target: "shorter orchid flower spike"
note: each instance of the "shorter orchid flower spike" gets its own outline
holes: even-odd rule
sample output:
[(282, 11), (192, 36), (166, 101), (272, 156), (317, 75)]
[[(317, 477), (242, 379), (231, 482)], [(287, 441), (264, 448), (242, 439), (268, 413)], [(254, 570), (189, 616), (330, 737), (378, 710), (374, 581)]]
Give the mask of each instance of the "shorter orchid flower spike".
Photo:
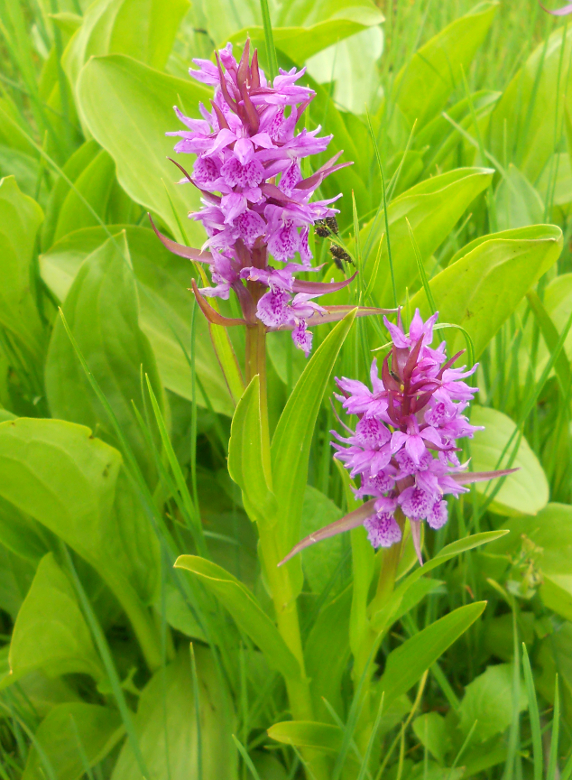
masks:
[[(202, 208), (188, 216), (203, 224), (207, 237), (202, 249), (184, 246), (161, 234), (153, 225), (157, 236), (172, 253), (209, 266), (211, 284), (194, 293), (208, 321), (226, 325), (239, 324), (240, 320), (226, 321), (204, 302), (205, 297), (228, 299), (232, 291), (238, 296), (245, 326), (264, 325), (267, 330), (290, 330), (295, 344), (309, 356), (312, 340), (310, 326), (340, 320), (353, 307), (323, 306), (313, 299), (349, 286), (356, 275), (341, 282), (302, 281), (295, 275), (321, 270), (311, 264), (310, 229), (318, 221), (333, 217), (338, 211), (331, 206), (342, 194), (326, 200), (311, 200), (324, 179), (352, 162), (339, 162), (341, 150), (304, 179), (300, 161), (325, 151), (333, 136), (320, 136), (321, 128), (297, 130), (298, 121), (316, 94), (310, 87), (300, 84), (306, 70), (281, 71), (271, 83), (259, 66), (256, 50), (250, 59), (250, 44), (247, 39), (240, 62), (234, 58), (231, 43), (216, 54), (216, 61), (194, 60), (198, 69), (189, 71), (193, 78), (214, 89), (210, 110), (201, 104), (198, 109), (201, 118), (187, 117), (175, 106), (175, 114), (185, 128), (168, 134), (177, 136), (176, 153), (194, 155), (192, 171), (187, 172), (179, 162), (173, 161), (183, 175), (180, 183), (193, 185), (201, 192)], [(384, 313), (389, 310), (360, 307), (359, 316)]]
[(507, 476), (518, 469), (471, 473), (467, 471), (468, 463), (459, 463), (457, 440), (466, 437), (472, 438), (475, 431), (483, 429), (472, 425), (464, 414), (477, 390), (462, 380), (476, 372), (477, 364), (469, 369), (452, 367), (462, 352), (447, 360), (444, 342), (432, 349), (433, 330), (438, 314), (423, 322), (418, 309), (406, 334), (400, 326), (384, 320), (392, 339), (392, 349), (383, 361), (380, 378), (376, 360), (371, 365), (371, 389), (360, 381), (346, 378), (336, 379), (340, 392), (336, 396), (348, 414), (358, 416), (355, 431), (345, 426), (351, 435), (344, 437), (333, 430), (335, 455), (361, 484), (355, 490), (356, 498), (371, 497), (361, 507), (332, 524), (314, 533), (297, 544), (280, 565), (305, 548), (321, 540), (363, 524), (373, 548), (388, 547), (401, 542), (405, 517), (409, 519), (412, 538), (421, 564), (421, 523), (426, 522), (434, 530), (441, 528), (448, 520), (447, 494), (457, 496), (467, 491), (466, 484)]

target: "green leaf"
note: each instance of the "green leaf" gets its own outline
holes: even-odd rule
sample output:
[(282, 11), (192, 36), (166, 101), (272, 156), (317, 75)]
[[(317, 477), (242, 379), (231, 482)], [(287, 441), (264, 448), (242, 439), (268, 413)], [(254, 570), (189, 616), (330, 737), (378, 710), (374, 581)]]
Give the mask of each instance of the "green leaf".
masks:
[[(136, 631), (145, 637), (151, 632), (150, 618), (141, 605), (154, 598), (159, 567), (156, 543), (153, 530), (140, 512), (125, 518), (122, 510), (131, 499), (124, 483), (117, 480), (122, 458), (119, 452), (95, 437), (88, 428), (64, 421), (21, 418), (0, 423), (0, 495), (22, 512), (28, 514), (57, 535), (94, 567), (113, 591), (131, 619)], [(116, 487), (118, 483), (122, 489), (116, 505)], [(135, 587), (141, 587), (139, 595)]]
[[(310, 547), (303, 551), (302, 558), (303, 571), (312, 591), (317, 594), (321, 593), (334, 575), (339, 563), (342, 552), (342, 537), (338, 535), (326, 540), (321, 544)], [(304, 537), (321, 528), (341, 518), (344, 514), (334, 502), (318, 490), (308, 485), (305, 490), (300, 533)]]
[(219, 566), (198, 556), (182, 555), (177, 560), (174, 566), (188, 571), (201, 578), (203, 583), (229, 612), (237, 624), (263, 652), (269, 665), (283, 674), (286, 679), (295, 680), (300, 678), (300, 668), (297, 661), (285, 643), (273, 622), (262, 609), (252, 593), (238, 580)]
[(174, 138), (164, 136), (166, 132), (179, 130), (183, 128), (171, 109), (175, 102), (188, 116), (198, 116), (198, 102), (208, 103), (211, 92), (198, 84), (161, 73), (126, 56), (111, 55), (106, 57), (92, 57), (83, 68), (78, 83), (79, 106), (83, 118), (93, 136), (109, 153), (116, 163), (118, 180), (129, 196), (146, 208), (156, 213), (178, 238), (199, 246), (205, 241), (202, 226), (193, 220), (185, 223), (185, 237), (180, 235), (178, 220), (184, 221), (184, 215), (200, 207), (198, 191), (190, 185), (181, 187), (174, 183), (180, 179), (180, 173), (165, 157), (173, 155)]
[[(407, 222), (411, 225), (422, 258), (425, 262), (449, 235), (468, 206), (491, 182), (494, 171), (484, 168), (466, 168), (453, 171), (433, 177), (416, 185), (393, 200), (388, 207), (388, 218), (391, 248), (398, 301), (404, 296), (406, 287), (412, 288), (418, 276), (418, 268)], [(385, 221), (382, 212), (360, 231), (360, 244), (364, 249), (365, 266), (364, 273), (366, 283), (370, 284), (371, 276), (376, 267), (374, 260), (377, 254), (379, 243), (385, 230)], [(387, 242), (383, 238), (383, 247), (373, 286), (373, 295), (376, 305), (385, 307), (394, 305), (387, 249)]]
[(230, 476), (241, 487), (244, 507), (251, 520), (260, 524), (272, 524), (276, 522), (277, 504), (269, 483), (271, 477), (268, 466), (268, 453), (264, 453), (264, 448), (260, 406), (259, 377), (255, 375), (245, 391), (238, 404), (232, 421), (229, 445), (228, 468)]
[(534, 562), (535, 566), (542, 573), (542, 583), (540, 591), (544, 604), (567, 620), (572, 622), (572, 577), (570, 566), (572, 551), (572, 506), (556, 503), (550, 503), (534, 517), (522, 517), (509, 520), (506, 524), (511, 533), (504, 539), (497, 541), (490, 550), (497, 555), (517, 555), (521, 552), (523, 534), (533, 542), (537, 549), (527, 550), (527, 554)]
[(40, 320), (30, 286), (31, 280), (31, 265), (36, 234), (43, 218), (42, 210), (33, 199), (21, 193), (14, 177), (10, 176), (0, 181), (0, 255), (2, 259), (2, 283), (0, 287), (0, 323), (34, 358), (41, 359), (45, 341)]
[[(473, 739), (478, 742), (483, 742), (498, 734), (503, 732), (510, 726), (513, 716), (513, 682), (514, 672), (511, 664), (500, 664), (487, 667), (485, 672), (473, 680), (466, 688), (465, 695), (460, 705), (460, 729), (467, 736), (477, 719), (478, 723), (473, 733)], [(524, 685), (520, 685), (520, 691), (519, 712), (527, 708), (527, 700)]]
[(47, 776), (44, 769), (44, 755), (56, 774), (57, 780), (78, 780), (85, 775), (85, 759), (89, 768), (103, 760), (123, 736), (123, 730), (119, 713), (111, 708), (97, 705), (77, 702), (58, 705), (47, 715), (38, 728), (34, 736), (43, 754), (43, 757), (33, 743), (21, 780), (43, 780)]
[[(124, 229), (139, 293), (139, 326), (151, 343), (162, 383), (168, 389), (189, 400), (193, 401), (193, 387), (191, 369), (182, 345), (190, 357), (192, 349), (190, 327), (194, 302), (188, 290), (193, 268), (188, 261), (168, 251), (149, 228), (128, 225), (124, 226), (115, 225), (108, 228), (113, 235)], [(40, 267), (43, 279), (59, 301), (64, 301), (84, 259), (105, 242), (108, 236), (103, 227), (83, 229), (68, 235), (40, 257)], [(210, 402), (215, 411), (231, 416), (234, 409), (225, 380), (214, 352), (205, 318), (197, 315), (195, 319), (195, 360), (197, 374), (208, 394)], [(197, 388), (197, 402), (204, 407), (207, 403)]]
[[(142, 755), (152, 778), (168, 777), (172, 780), (187, 780), (191, 778), (238, 780), (237, 754), (231, 736), (236, 727), (230, 699), (220, 680), (211, 652), (208, 648), (198, 645), (194, 647), (199, 685), (196, 693), (194, 688), (188, 651), (179, 653), (176, 660), (163, 670), (159, 670), (146, 686), (141, 695), (134, 723)], [(126, 741), (111, 775), (111, 780), (144, 780), (133, 754), (130, 744)], [(199, 722), (197, 723), (195, 704), (195, 693), (199, 703)]]
[[(156, 479), (155, 468), (148, 445), (138, 424), (132, 403), (143, 412), (145, 400), (142, 394), (141, 371), (149, 376), (158, 398), (162, 399), (161, 387), (152, 350), (138, 323), (138, 299), (125, 234), (110, 239), (86, 258), (74, 281), (63, 306), (64, 314), (81, 351), (114, 412), (146, 478), (151, 484)], [(88, 425), (96, 434), (117, 446), (109, 417), (90, 385), (62, 322), (58, 319), (53, 331), (46, 364), (46, 388), (49, 405), (53, 416)], [(154, 426), (155, 439), (159, 443), (159, 434)]]
[(309, 59), (307, 63), (308, 72), (321, 84), (335, 83), (332, 97), (336, 104), (357, 115), (364, 115), (365, 107), (374, 105), (379, 87), (379, 74), (377, 63), (383, 51), (383, 33), (381, 27), (375, 26), (363, 30), (330, 46)]
[(278, 553), (285, 556), (298, 540), (305, 488), (307, 481), (310, 447), (316, 421), (335, 362), (355, 317), (355, 312), (350, 312), (328, 335), (313, 355), (297, 383), (282, 413), (274, 434), (271, 447), (273, 484), (280, 516), (279, 542)]
[(0, 542), (17, 555), (36, 563), (49, 551), (51, 539), (45, 529), (32, 518), (21, 512), (8, 502), (0, 497)]
[(71, 84), (75, 85), (84, 64), (93, 56), (111, 54), (124, 54), (160, 70), (164, 68), (173, 45), (180, 22), (190, 6), (188, 0), (148, 0), (144, 4), (137, 0), (96, 0), (87, 9), (81, 26), (75, 33), (70, 41), (62, 59), (62, 63)]
[[(298, 64), (302, 64), (309, 58), (337, 42), (348, 38), (372, 26), (381, 24), (384, 20), (383, 15), (370, 0), (359, 0), (355, 2), (324, 0), (320, 2), (310, 2), (293, 4), (296, 10), (294, 14), (289, 4), (284, 4), (284, 12), (273, 27), (273, 37), (276, 48), (283, 51)], [(241, 45), (249, 33), (252, 38), (252, 44), (264, 52), (264, 29), (260, 26), (250, 26), (230, 35), (229, 40), (236, 45)], [(295, 24), (294, 20), (303, 20), (303, 22)]]
[[(382, 24), (384, 16), (371, 0), (298, 0), (294, 3), (286, 3), (277, 8), (271, 8), (273, 37), (276, 48), (281, 50), (300, 65), (309, 57), (333, 44), (372, 26)], [(264, 61), (266, 60), (265, 36), (258, 2), (243, 2), (238, 5), (227, 0), (213, 0), (204, 6), (208, 28), (212, 38), (221, 46), (230, 41), (240, 48), (248, 35)]]
[(343, 732), (340, 727), (324, 723), (305, 721), (285, 721), (271, 726), (268, 730), (268, 735), (273, 739), (284, 744), (317, 749), (329, 753), (338, 753), (342, 744)]
[(436, 712), (428, 712), (416, 718), (412, 724), (413, 731), (418, 739), (437, 760), (440, 764), (444, 765), (445, 761), (445, 756), (452, 747), (451, 738), (448, 726), (443, 716)]
[[(535, 48), (520, 71), (513, 77), (491, 117), (490, 132), (490, 150), (498, 160), (512, 159), (529, 181), (535, 184), (555, 150), (555, 128), (562, 128), (562, 114), (565, 102), (561, 97), (570, 91), (572, 73), (566, 66), (570, 59), (572, 44), (572, 30), (561, 26)], [(560, 82), (558, 75), (561, 68)]]
[(484, 532), (460, 539), (446, 546), (433, 558), (407, 576), (397, 587), (385, 607), (371, 617), (371, 622), (374, 629), (380, 631), (387, 629), (393, 621), (394, 616), (400, 608), (407, 593), (420, 578), (443, 563), (471, 549), (497, 540), (508, 534), (507, 529), (498, 531)]
[[(506, 477), (491, 506), (492, 511), (505, 515), (525, 514), (532, 515), (536, 514), (547, 504), (549, 497), (549, 484), (539, 461), (526, 440), (522, 436), (515, 459), (511, 463), (511, 468), (519, 468), (519, 471)], [(471, 408), (470, 420), (473, 425), (485, 426), (485, 431), (477, 431), (471, 444), (471, 471), (491, 471), (497, 468), (500, 457), (516, 427), (515, 423), (506, 415), (494, 409), (476, 405)], [(491, 494), (491, 483), (481, 482), (475, 486), (479, 493)], [(509, 447), (499, 468), (506, 468), (513, 447)]]
[[(40, 235), (42, 248), (44, 251), (52, 245), (60, 211), (64, 202), (72, 189), (60, 173), (51, 190), (47, 204), (45, 217)], [(82, 144), (68, 159), (62, 169), (67, 179), (75, 184), (79, 177), (100, 153), (101, 147), (92, 139)], [(83, 190), (84, 198), (88, 194)], [(85, 208), (83, 202), (81, 207)]]
[[(548, 312), (536, 292), (532, 289), (527, 295), (528, 302), (534, 314), (543, 337), (544, 342), (551, 354), (554, 352), (558, 344), (560, 334), (556, 328)], [(554, 364), (554, 369), (557, 376), (564, 403), (566, 403), (569, 388), (571, 384), (571, 375), (570, 364), (564, 348), (559, 353)]]
[(544, 204), (540, 195), (520, 170), (510, 163), (504, 177), (500, 181), (495, 196), (495, 213), (497, 230), (502, 231), (542, 223), (544, 215)]
[(69, 233), (80, 228), (94, 226), (99, 224), (95, 216), (85, 203), (86, 200), (98, 216), (104, 222), (115, 181), (115, 165), (109, 154), (105, 150), (99, 149), (97, 153), (81, 172), (74, 181), (75, 189), (64, 186), (68, 191), (59, 208), (52, 241), (57, 241)]
[(425, 671), (431, 667), (448, 648), (452, 644), (462, 635), (483, 612), (487, 602), (478, 602), (456, 609), (413, 636), (389, 654), (380, 683), (380, 689), (385, 692), (384, 702), (388, 705), (402, 694), (407, 692), (419, 679)]
[(100, 681), (104, 675), (102, 666), (93, 644), (89, 630), (77, 601), (73, 586), (56, 562), (52, 553), (48, 553), (40, 563), (30, 589), (18, 614), (11, 639), (9, 660), (12, 674), (6, 681), (10, 683), (39, 668), (53, 677), (74, 672), (88, 674)]
[(37, 566), (29, 560), (21, 557), (2, 545), (0, 545), (0, 609), (4, 610), (15, 621), (19, 610), (32, 582)]
[[(516, 309), (523, 296), (556, 261), (562, 249), (562, 232), (558, 227), (550, 225), (541, 225), (513, 230), (476, 239), (455, 255), (449, 266), (431, 279), (430, 286), (442, 321), (463, 326), (472, 338), (475, 350), (475, 357), (478, 358), (502, 325)], [(423, 317), (429, 313), (425, 293), (421, 290), (411, 299), (411, 308), (419, 307)], [(448, 340), (450, 350), (455, 351), (464, 336), (455, 331)]]
[(494, 2), (483, 2), (476, 6), (467, 14), (455, 20), (418, 50), (397, 75), (393, 87), (397, 104), (411, 127), (417, 118), (417, 130), (444, 108), (451, 93), (462, 78), (463, 71), (467, 72), (478, 49), (483, 42), (493, 20), (498, 4)]

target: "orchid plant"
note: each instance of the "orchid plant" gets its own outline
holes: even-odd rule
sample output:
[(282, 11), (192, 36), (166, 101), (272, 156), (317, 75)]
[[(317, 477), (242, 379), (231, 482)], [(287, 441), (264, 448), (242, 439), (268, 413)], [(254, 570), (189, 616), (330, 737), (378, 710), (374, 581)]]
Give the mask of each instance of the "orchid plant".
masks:
[[(300, 679), (285, 678), (294, 719), (313, 720), (314, 710), (309, 682), (306, 678), (296, 599), (300, 589), (295, 571), (285, 566), (295, 554), (320, 540), (363, 525), (373, 549), (394, 547), (390, 555), (382, 559), (378, 588), (371, 606), (378, 613), (390, 601), (407, 522), (419, 562), (422, 566), (421, 522), (437, 530), (447, 521), (446, 493), (459, 497), (469, 483), (509, 475), (513, 470), (471, 474), (459, 460), (457, 441), (475, 432), (464, 413), (477, 389), (462, 381), (475, 373), (476, 365), (467, 370), (453, 367), (462, 351), (447, 359), (444, 341), (436, 349), (431, 347), (437, 312), (424, 323), (418, 309), (406, 335), (399, 310), (319, 304), (313, 299), (349, 286), (357, 274), (340, 282), (305, 281), (300, 275), (320, 272), (323, 266), (313, 266), (309, 238), (312, 225), (324, 236), (336, 233), (333, 203), (339, 199), (311, 200), (324, 178), (352, 163), (338, 163), (341, 152), (304, 178), (300, 162), (326, 150), (332, 136), (319, 136), (320, 128), (295, 130), (315, 94), (301, 83), (305, 70), (281, 71), (271, 83), (265, 76), (247, 40), (238, 63), (230, 43), (216, 54), (216, 63), (195, 59), (198, 69), (189, 71), (196, 80), (215, 88), (210, 110), (200, 104), (201, 119), (188, 118), (175, 106), (176, 114), (186, 128), (168, 134), (179, 137), (175, 152), (196, 155), (191, 174), (177, 162), (184, 175), (181, 183), (190, 183), (201, 191), (202, 209), (188, 216), (202, 224), (208, 237), (200, 249), (178, 244), (153, 227), (160, 240), (172, 252), (209, 268), (212, 284), (192, 288), (198, 304), (211, 325), (246, 327), (246, 379), (249, 384), (239, 408), (254, 386), (256, 413), (248, 422), (236, 409), (230, 448), (229, 471), (243, 489), (244, 505), (258, 525), (260, 540), (259, 553), (274, 602), (277, 624), (284, 641), (299, 663)], [(266, 396), (265, 333), (275, 330), (291, 330), (294, 343), (308, 358), (312, 347), (311, 326), (357, 316), (397, 313), (397, 325), (383, 318), (391, 337), (391, 352), (384, 359), (380, 378), (375, 358), (371, 368), (372, 390), (356, 379), (339, 378), (336, 397), (348, 414), (359, 417), (354, 431), (342, 422), (347, 438), (333, 430), (335, 456), (361, 484), (353, 489), (356, 500), (373, 497), (347, 516), (302, 540), (280, 561), (281, 538), (289, 537), (275, 525), (295, 523), (276, 508), (271, 484), (273, 471)], [(353, 674), (366, 713), (375, 657), (384, 632), (368, 631), (362, 636)], [(269, 496), (261, 509), (252, 507), (244, 478), (242, 461), (258, 461)], [(232, 289), (240, 304), (242, 318), (224, 318), (206, 299), (228, 299)], [(316, 778), (328, 778), (328, 761), (308, 748), (303, 753)], [(366, 718), (359, 733), (365, 750), (371, 731), (371, 722)], [(259, 425), (262, 438), (259, 442), (255, 431), (236, 430), (247, 425)], [(236, 461), (233, 442), (247, 436)], [(197, 564), (178, 564), (195, 571)]]

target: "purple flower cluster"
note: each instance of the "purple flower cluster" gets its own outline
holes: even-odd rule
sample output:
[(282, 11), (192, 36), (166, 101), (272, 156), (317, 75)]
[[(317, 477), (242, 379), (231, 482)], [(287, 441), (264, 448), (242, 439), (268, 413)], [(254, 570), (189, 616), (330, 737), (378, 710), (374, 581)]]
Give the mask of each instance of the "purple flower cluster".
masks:
[[(347, 164), (336, 164), (341, 152), (310, 176), (303, 178), (300, 165), (302, 159), (324, 151), (333, 136), (318, 136), (320, 129), (295, 131), (297, 124), (315, 95), (312, 89), (298, 84), (305, 71), (283, 71), (270, 83), (259, 66), (256, 50), (250, 62), (248, 40), (239, 64), (234, 57), (230, 43), (217, 54), (216, 64), (206, 60), (193, 60), (199, 69), (189, 71), (196, 80), (215, 88), (210, 110), (200, 104), (201, 120), (187, 117), (175, 106), (176, 113), (187, 129), (168, 134), (180, 136), (175, 152), (196, 154), (192, 173), (185, 176), (201, 191), (203, 208), (190, 216), (202, 223), (208, 236), (200, 257), (194, 259), (209, 263), (213, 286), (202, 289), (204, 295), (228, 299), (231, 288), (237, 293), (246, 325), (259, 320), (269, 329), (291, 329), (296, 345), (308, 354), (311, 347), (311, 334), (307, 329), (307, 320), (314, 315), (315, 320), (327, 311), (310, 299), (334, 290), (334, 286), (295, 280), (295, 273), (320, 270), (311, 266), (312, 256), (309, 245), (309, 228), (317, 221), (337, 213), (330, 205), (336, 198), (310, 203), (310, 199), (325, 177)], [(281, 265), (275, 268), (268, 264), (269, 254)]]
[(442, 527), (448, 519), (445, 494), (458, 495), (466, 490), (461, 475), (467, 467), (459, 464), (457, 439), (471, 437), (478, 428), (471, 425), (463, 414), (477, 390), (461, 380), (473, 374), (476, 369), (451, 368), (462, 352), (447, 360), (444, 341), (435, 349), (431, 348), (437, 313), (424, 323), (417, 309), (407, 335), (399, 325), (384, 321), (392, 337), (392, 350), (384, 359), (380, 379), (375, 359), (371, 368), (371, 390), (360, 381), (344, 378), (336, 380), (341, 392), (338, 397), (347, 412), (359, 418), (354, 432), (345, 426), (351, 435), (345, 439), (334, 431), (336, 455), (353, 477), (360, 476), (361, 484), (356, 492), (357, 498), (374, 497), (373, 513), (363, 522), (373, 547), (388, 547), (402, 540), (402, 530), (395, 517), (398, 507), (411, 522), (412, 533), (419, 554), (420, 522), (425, 520), (433, 530)]

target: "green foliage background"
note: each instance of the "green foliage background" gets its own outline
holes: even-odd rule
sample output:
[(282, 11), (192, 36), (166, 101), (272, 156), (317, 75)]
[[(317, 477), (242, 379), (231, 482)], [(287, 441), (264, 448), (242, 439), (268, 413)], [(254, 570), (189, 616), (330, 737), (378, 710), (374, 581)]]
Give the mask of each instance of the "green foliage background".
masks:
[[(269, 7), (279, 65), (308, 67), (305, 78), (318, 93), (304, 121), (335, 135), (329, 149), (354, 162), (321, 185), (324, 198), (343, 192), (339, 233), (359, 272), (355, 282), (327, 303), (404, 307), (406, 320), (418, 305), (425, 317), (435, 301), (451, 355), (460, 348), (480, 363), (472, 423), (486, 426), (465, 451), (476, 472), (517, 465), (521, 470), (497, 484), (482, 483), (450, 508), (451, 522), (425, 541), (425, 567), (415, 569), (412, 545), (406, 546), (394, 594), (381, 609), (373, 594), (385, 553), (374, 554), (361, 527), (306, 551), (278, 575), (258, 561), (278, 560), (301, 538), (356, 508), (349, 483), (332, 461), (328, 433), (336, 423), (330, 402), (335, 374), (366, 378), (373, 355), (388, 339), (377, 317), (317, 327), (310, 362), (293, 349), (288, 333), (268, 334), (268, 373), (271, 449), (261, 426), (256, 382), (243, 387), (244, 333), (208, 326), (188, 291), (196, 269), (161, 246), (149, 226), (146, 211), (174, 240), (201, 246), (201, 225), (185, 218), (200, 202), (171, 165), (174, 102), (194, 117), (210, 92), (186, 76), (192, 61), (231, 41), (239, 51), (248, 33), (267, 67), (267, 48), (259, 0), (39, 0), (0, 0), (0, 394), (0, 779), (5, 780), (200, 780), (373, 779), (569, 778), (572, 773), (572, 483), (570, 411), (572, 380), (572, 271), (569, 220), (572, 204), (572, 29), (530, 0), (509, 3), (417, 0), (284, 0)], [(314, 252), (327, 280), (345, 275), (329, 262), (328, 242), (314, 238)], [(271, 599), (288, 583), (288, 609), (280, 615)], [(375, 674), (366, 683), (364, 648), (375, 648)], [(294, 711), (300, 689), (311, 699), (307, 718)], [(229, 300), (220, 311), (236, 317), (238, 304)], [(288, 631), (294, 608), (301, 622)]]

